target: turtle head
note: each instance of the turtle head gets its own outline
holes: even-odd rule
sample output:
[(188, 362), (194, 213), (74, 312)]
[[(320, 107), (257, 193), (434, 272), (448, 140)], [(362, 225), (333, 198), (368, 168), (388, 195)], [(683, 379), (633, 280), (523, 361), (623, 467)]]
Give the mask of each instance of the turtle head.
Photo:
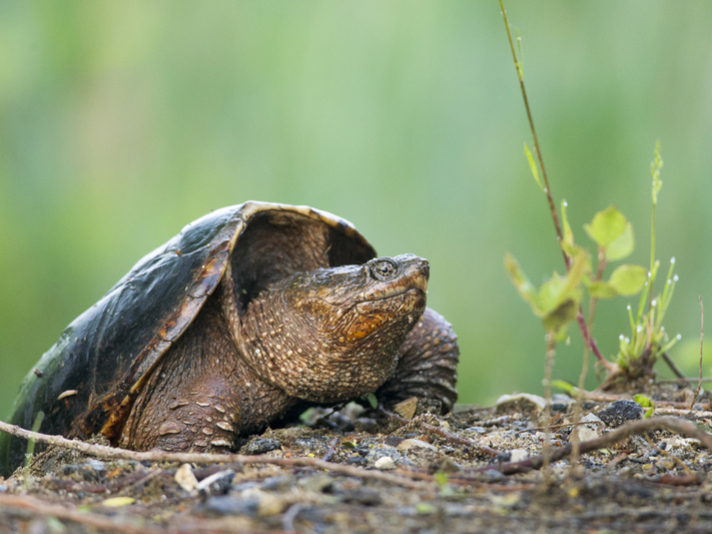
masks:
[(257, 373), (292, 396), (317, 402), (334, 402), (356, 397), (374, 391), (393, 374), (398, 360), (399, 350), (409, 332), (425, 310), (429, 266), (427, 261), (411, 254), (392, 257), (375, 258), (364, 264), (319, 269), (295, 274), (275, 284), (253, 301), (243, 319), (243, 337), (247, 344), (242, 351)]

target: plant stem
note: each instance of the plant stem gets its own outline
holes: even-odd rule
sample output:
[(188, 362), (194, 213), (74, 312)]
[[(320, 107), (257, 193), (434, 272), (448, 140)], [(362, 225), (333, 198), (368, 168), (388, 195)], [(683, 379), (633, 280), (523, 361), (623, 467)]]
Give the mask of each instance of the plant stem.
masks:
[(699, 299), (701, 310), (701, 321), (700, 344), (700, 349), (699, 372), (699, 377), (697, 389), (691, 403), (690, 407), (690, 411), (692, 411), (696, 400), (699, 395), (701, 389), (702, 379), (702, 371), (703, 349), (703, 337), (704, 317), (704, 313), (703, 302), (700, 294)]
[[(563, 240), (563, 235), (557, 211), (555, 206), (544, 163), (530, 108), (523, 78), (523, 72), (516, 54), (503, 1), (499, 1), (515, 66), (532, 135), (535, 149), (541, 170), (549, 208), (557, 236), (558, 241), (564, 260), (567, 272), (570, 268), (572, 260), (564, 250), (562, 246)], [(616, 366), (603, 357), (595, 341), (589, 337), (581, 306), (579, 306), (579, 312), (577, 319), (585, 344), (590, 345), (591, 349), (598, 360), (610, 373), (618, 370)]]
[[(530, 127), (532, 133), (534, 146), (538, 161), (541, 169), (548, 203), (560, 247), (563, 240), (563, 235), (557, 211), (555, 206), (541, 152), (524, 83), (522, 69), (517, 57), (512, 38), (507, 18), (506, 11), (503, 4), (503, 0), (499, 0), (510, 46), (512, 53), (519, 82)], [(571, 263), (571, 259), (561, 247), (561, 251), (568, 271)]]
[(545, 488), (549, 486), (551, 478), (550, 461), (549, 461), (551, 449), (551, 415), (552, 393), (551, 385), (552, 379), (552, 372), (555, 354), (555, 337), (554, 333), (547, 333), (546, 338), (547, 345), (545, 369), (544, 389), (545, 397), (545, 409), (544, 413), (545, 425), (545, 436), (542, 449), (543, 463), (542, 470)]

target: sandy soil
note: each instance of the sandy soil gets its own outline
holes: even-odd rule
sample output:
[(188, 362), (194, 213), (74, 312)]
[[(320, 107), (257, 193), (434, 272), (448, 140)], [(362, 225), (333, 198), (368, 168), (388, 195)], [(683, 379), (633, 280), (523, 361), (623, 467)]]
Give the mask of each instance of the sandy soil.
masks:
[[(311, 457), (360, 468), (356, 476), (304, 467), (244, 464), (218, 465), (188, 465), (127, 460), (102, 460), (55, 448), (38, 455), (33, 465), (0, 482), (0, 532), (53, 533), (133, 532), (279, 532), (322, 533), (353, 532), (373, 533), (548, 532), (712, 532), (712, 457), (699, 441), (661, 430), (634, 436), (581, 457), (578, 473), (571, 473), (569, 460), (556, 461), (548, 472), (538, 469), (507, 475), (500, 472), (503, 462), (522, 460), (541, 453), (546, 435), (537, 398), (524, 397), (490, 408), (460, 406), (456, 413), (440, 418), (426, 412), (405, 423), (351, 405), (340, 412), (312, 411), (303, 425), (270, 430), (245, 442), (239, 452), (285, 458)], [(631, 404), (587, 401), (583, 410), (588, 422), (577, 427), (582, 441), (604, 435), (620, 424), (643, 415)], [(647, 393), (658, 400), (654, 414), (683, 417), (709, 432), (712, 419), (708, 404), (698, 404), (693, 412), (676, 405), (689, 397), (690, 389), (668, 385)], [(553, 448), (567, 444), (571, 438), (573, 405), (565, 396), (554, 399), (551, 442)], [(372, 478), (364, 473), (402, 474), (398, 483)]]

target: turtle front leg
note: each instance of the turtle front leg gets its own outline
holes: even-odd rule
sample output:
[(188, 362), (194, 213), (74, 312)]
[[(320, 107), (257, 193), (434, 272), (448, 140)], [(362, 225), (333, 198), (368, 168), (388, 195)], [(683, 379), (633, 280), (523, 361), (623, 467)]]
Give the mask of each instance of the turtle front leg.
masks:
[(444, 414), (451, 410), (457, 398), (456, 383), (457, 379), (456, 368), (459, 358), (459, 349), (456, 336), (451, 326), (441, 315), (427, 307), (421, 318), (408, 335), (401, 349), (398, 363), (394, 376), (376, 391), (377, 398), (388, 408), (408, 398), (415, 397), (440, 404), (440, 412)]

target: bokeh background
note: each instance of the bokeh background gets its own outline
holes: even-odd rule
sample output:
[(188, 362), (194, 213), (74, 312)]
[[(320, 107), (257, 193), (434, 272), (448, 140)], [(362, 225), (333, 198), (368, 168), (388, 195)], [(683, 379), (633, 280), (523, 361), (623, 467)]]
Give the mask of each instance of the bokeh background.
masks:
[[(462, 402), (486, 403), (514, 390), (541, 393), (545, 346), (542, 327), (511, 286), (502, 265), (506, 250), (514, 254), (536, 284), (563, 267), (545, 200), (531, 177), (522, 146), (530, 136), (498, 4), (493, 0), (244, 2), (20, 2), (0, 1), (0, 413), (7, 414), (22, 378), (70, 321), (101, 297), (137, 260), (209, 210), (251, 199), (311, 205), (350, 219), (385, 256), (411, 251), (431, 260), (430, 304), (454, 323), (462, 351), (459, 388)], [(647, 265), (649, 252), (650, 166), (655, 141), (660, 139), (665, 163), (658, 215), (658, 254), (664, 264), (675, 254), (680, 281), (668, 314), (667, 331), (684, 335), (671, 354), (690, 375), (697, 372), (700, 294), (712, 312), (712, 31), (712, 3), (613, 0), (531, 2), (508, 0), (509, 21), (521, 31), (526, 83), (555, 199), (566, 198), (577, 242), (589, 244), (582, 227), (596, 211), (615, 203), (633, 223), (638, 243), (632, 260)], [(599, 304), (594, 334), (606, 355), (617, 352), (618, 335), (627, 329), (624, 298)], [(558, 347), (555, 377), (577, 380), (583, 347), (578, 331), (571, 329), (571, 344)]]

